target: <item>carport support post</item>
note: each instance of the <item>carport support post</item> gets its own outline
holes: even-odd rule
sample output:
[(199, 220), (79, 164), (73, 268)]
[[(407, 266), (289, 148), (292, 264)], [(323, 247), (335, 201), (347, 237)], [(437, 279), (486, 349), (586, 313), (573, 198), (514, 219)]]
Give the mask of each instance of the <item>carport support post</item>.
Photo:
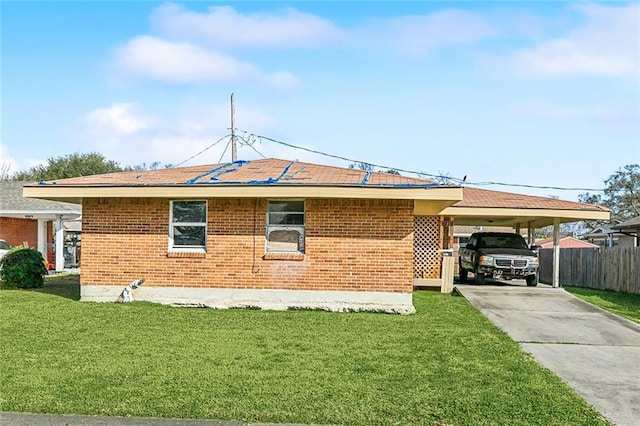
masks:
[(37, 249), (42, 255), (44, 259), (47, 259), (47, 227), (48, 221), (44, 219), (38, 219), (37, 232)]
[(56, 271), (62, 271), (64, 268), (64, 230), (62, 222), (62, 216), (58, 215), (56, 219), (55, 247), (55, 261)]
[(558, 218), (554, 218), (553, 225), (553, 263), (552, 267), (553, 273), (552, 288), (559, 288), (559, 266), (560, 258), (559, 235), (559, 228), (560, 222)]

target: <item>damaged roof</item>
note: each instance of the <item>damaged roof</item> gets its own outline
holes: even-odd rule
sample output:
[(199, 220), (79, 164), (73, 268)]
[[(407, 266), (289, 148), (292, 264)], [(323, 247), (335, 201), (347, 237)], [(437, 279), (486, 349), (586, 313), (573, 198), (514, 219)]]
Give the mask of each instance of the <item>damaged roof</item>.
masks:
[(115, 197), (211, 198), (219, 197), (232, 198), (254, 197), (263, 198), (340, 198), (418, 200), (439, 201), (439, 210), (462, 199), (462, 189), (456, 186), (442, 185), (432, 181), (387, 173), (322, 165), (277, 159), (265, 159), (252, 161), (237, 161), (219, 164), (140, 171), (131, 171), (40, 182), (28, 185), (24, 189), (24, 196), (67, 201), (80, 202), (82, 198)]
[(200, 185), (241, 186), (254, 185), (304, 185), (378, 187), (426, 187), (441, 186), (432, 181), (379, 172), (368, 171), (277, 159), (265, 159), (252, 161), (238, 161), (218, 164), (142, 171), (134, 171), (96, 175), (41, 182), (38, 185), (83, 186), (167, 186)]

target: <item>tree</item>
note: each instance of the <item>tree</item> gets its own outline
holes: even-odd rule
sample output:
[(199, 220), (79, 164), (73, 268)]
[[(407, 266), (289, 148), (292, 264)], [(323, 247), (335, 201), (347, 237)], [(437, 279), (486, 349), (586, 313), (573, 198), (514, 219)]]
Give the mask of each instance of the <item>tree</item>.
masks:
[(176, 166), (170, 163), (162, 165), (159, 161), (154, 161), (148, 165), (145, 161), (141, 164), (133, 166), (126, 166), (122, 171), (139, 171), (156, 170), (162, 167), (163, 168), (168, 169)]
[(378, 172), (385, 173), (393, 175), (401, 175), (399, 171), (391, 168), (385, 169), (380, 168), (377, 170), (375, 170), (374, 166), (368, 163), (364, 162), (355, 162), (348, 165), (349, 169), (357, 169), (368, 172)]
[(12, 179), (18, 181), (35, 181), (61, 179), (68, 178), (124, 171), (116, 161), (108, 160), (101, 154), (93, 152), (85, 154), (74, 153), (65, 157), (49, 158), (47, 165), (40, 165), (33, 167), (27, 171), (19, 172), (13, 175)]
[(5, 181), (10, 179), (10, 173), (9, 175), (10, 165), (7, 163), (0, 163), (0, 181)]
[(605, 180), (605, 188), (602, 195), (598, 194), (584, 193), (579, 195), (579, 201), (585, 203), (602, 205), (611, 209), (611, 219), (615, 222), (620, 222), (635, 217), (640, 216), (640, 165), (636, 164), (631, 164), (623, 167)]

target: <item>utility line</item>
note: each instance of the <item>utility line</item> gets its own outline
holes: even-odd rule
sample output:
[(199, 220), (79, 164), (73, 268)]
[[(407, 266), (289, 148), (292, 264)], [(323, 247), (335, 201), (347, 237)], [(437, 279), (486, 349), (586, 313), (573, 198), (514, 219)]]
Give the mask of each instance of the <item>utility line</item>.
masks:
[[(210, 149), (231, 135), (227, 134), (195, 154), (183, 161), (175, 165), (171, 165), (168, 167), (176, 168), (181, 166), (191, 160), (197, 157)], [(149, 175), (157, 171), (157, 169), (153, 170), (147, 170), (142, 172), (136, 176), (136, 180), (141, 178)]]
[(223, 158), (226, 153), (229, 146), (233, 141), (231, 138), (227, 143), (224, 150), (223, 151), (218, 162), (219, 163), (221, 163)]
[(484, 186), (491, 185), (513, 187), (518, 187), (538, 189), (547, 189), (569, 191), (584, 191), (601, 192), (605, 189), (573, 187), (544, 186), (524, 184), (487, 181), (485, 182), (471, 182), (464, 179), (441, 175), (432, 174), (382, 165), (365, 162), (338, 155), (326, 153), (321, 151), (299, 146), (262, 135), (249, 134), (249, 141), (243, 144), (251, 146), (251, 139), (265, 140), (295, 149), (297, 149), (316, 154), (353, 163), (364, 163), (383, 169), (390, 169), (421, 176), (425, 176), (437, 179), (445, 179), (460, 184), (464, 184), (478, 186)]
[(225, 139), (226, 138), (230, 136), (230, 134), (227, 134), (205, 148), (199, 152), (193, 155), (187, 159), (176, 165), (173, 167), (178, 167), (184, 164), (202, 154)]

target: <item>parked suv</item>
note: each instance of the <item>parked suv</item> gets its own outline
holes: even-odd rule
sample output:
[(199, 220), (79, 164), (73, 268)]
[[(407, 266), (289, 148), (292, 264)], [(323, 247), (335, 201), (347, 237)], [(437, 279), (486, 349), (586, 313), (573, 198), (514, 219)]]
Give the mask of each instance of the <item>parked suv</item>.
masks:
[(459, 277), (462, 282), (467, 280), (469, 271), (475, 275), (476, 283), (483, 284), (486, 277), (511, 279), (512, 278), (524, 278), (528, 286), (534, 286), (538, 284), (537, 274), (539, 263), (537, 254), (533, 247), (529, 248), (525, 240), (521, 235), (514, 233), (479, 232), (472, 234), (467, 245), (459, 250)]

